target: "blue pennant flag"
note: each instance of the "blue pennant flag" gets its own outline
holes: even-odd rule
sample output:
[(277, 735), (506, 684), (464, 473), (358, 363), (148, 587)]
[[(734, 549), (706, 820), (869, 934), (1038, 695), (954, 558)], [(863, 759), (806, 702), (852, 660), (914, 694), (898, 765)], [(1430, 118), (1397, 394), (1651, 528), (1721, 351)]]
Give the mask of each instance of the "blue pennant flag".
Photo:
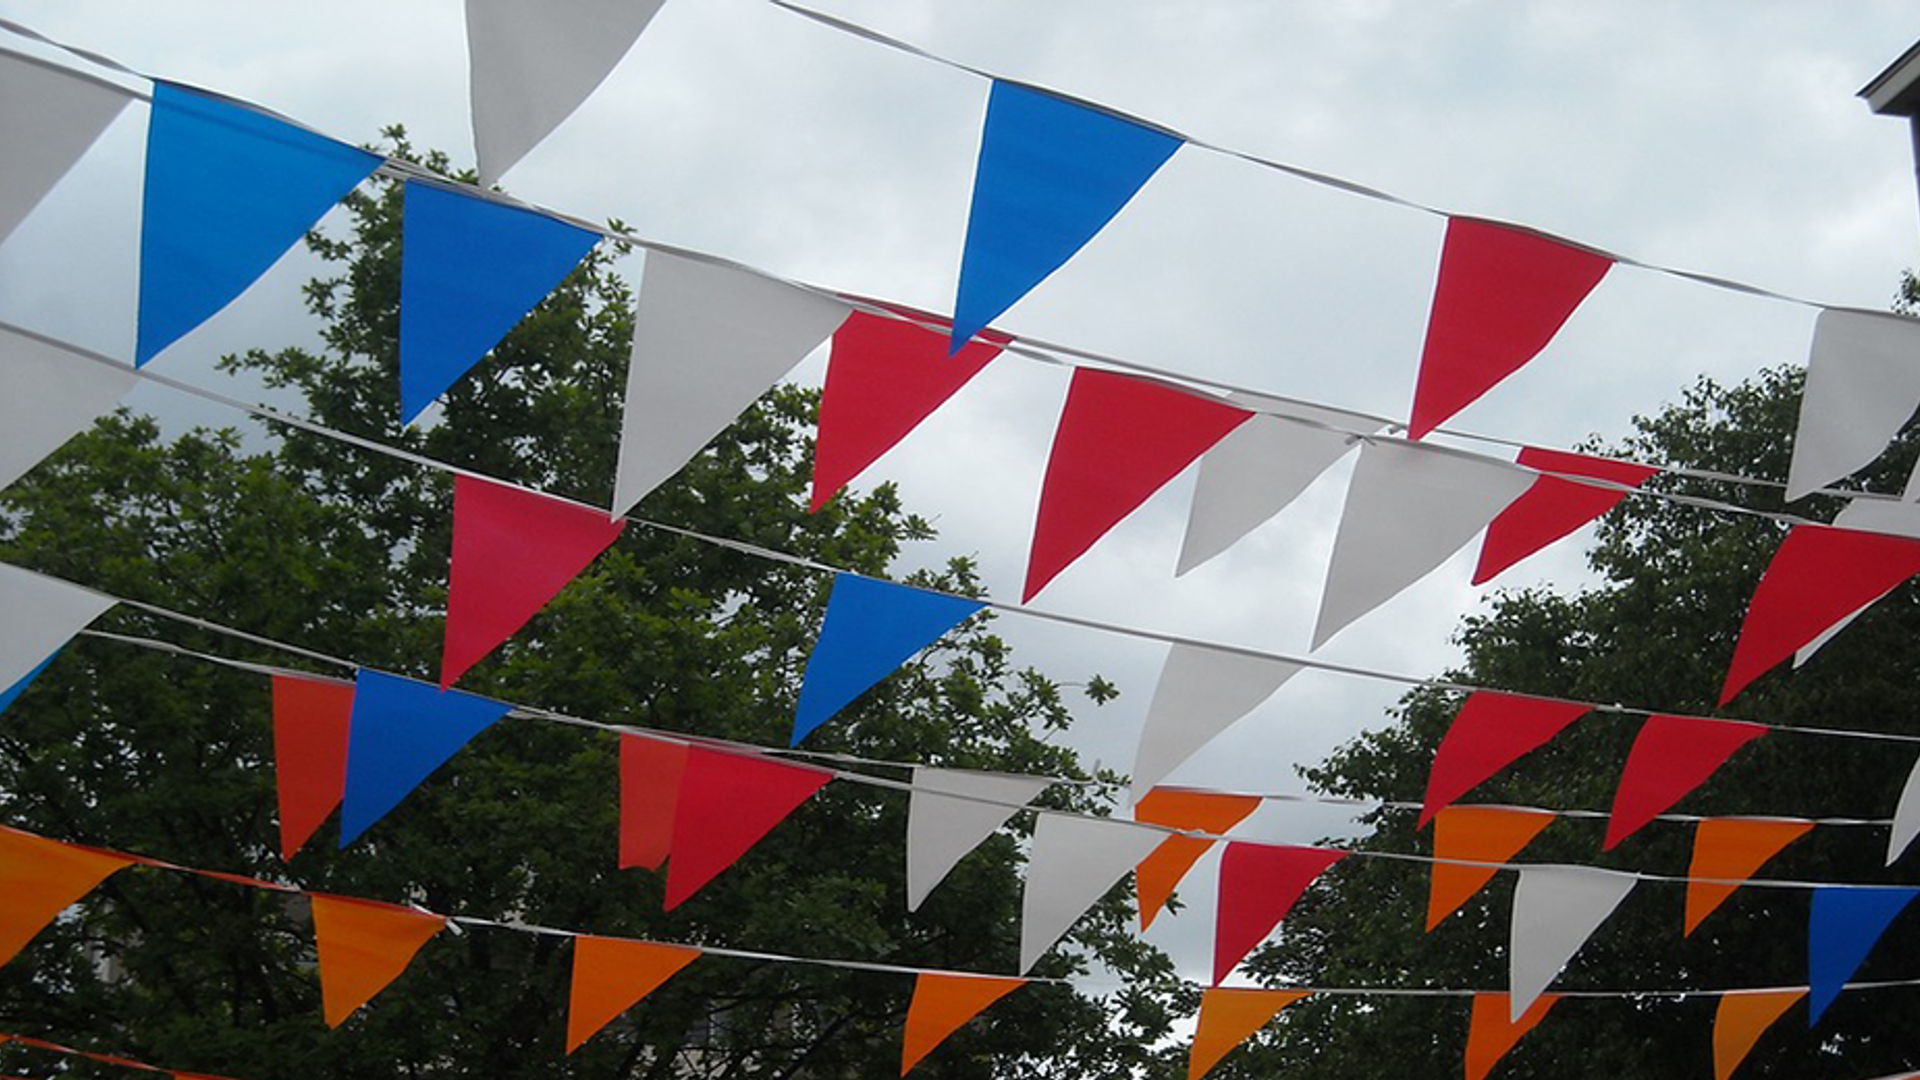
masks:
[(342, 849), (392, 809), (450, 757), (509, 711), (509, 704), (457, 691), (442, 691), (430, 684), (362, 669), (357, 678), (351, 712), (340, 843)]
[(4, 712), (51, 663), (55, 656), (49, 656), (30, 671), (0, 693), (0, 712)]
[(600, 237), (595, 233), (528, 210), (489, 201), (428, 184), (410, 182), (406, 185), (402, 245), (400, 336), (401, 419), (408, 424), (484, 356), (586, 256)]
[(1813, 1027), (1865, 959), (1888, 926), (1920, 892), (1914, 888), (1819, 887), (1813, 892), (1809, 929), (1809, 1027)]
[(1063, 264), (1103, 228), (1181, 145), (1181, 139), (1104, 112), (1008, 82), (994, 81), (987, 108), (959, 280), (950, 352), (958, 349)]
[(820, 633), (803, 678), (791, 741), (792, 746), (940, 636), (983, 607), (981, 603), (842, 572), (834, 580)]
[(155, 83), (146, 156), (137, 324), (136, 366), (144, 364), (239, 296), (333, 207), (384, 162), (380, 156), (325, 137), (245, 105), (164, 82)]

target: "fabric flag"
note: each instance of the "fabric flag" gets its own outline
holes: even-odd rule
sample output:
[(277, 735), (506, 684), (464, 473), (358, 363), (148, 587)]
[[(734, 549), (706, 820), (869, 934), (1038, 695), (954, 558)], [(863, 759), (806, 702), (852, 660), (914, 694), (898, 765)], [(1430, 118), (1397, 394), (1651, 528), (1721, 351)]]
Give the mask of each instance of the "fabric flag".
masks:
[(354, 697), (354, 685), (312, 678), (276, 675), (271, 679), (271, 694), (275, 772), (282, 859), (290, 860), (343, 799)]
[(357, 677), (353, 697), (339, 844), (343, 850), (479, 733), (504, 716), (511, 706), (506, 703), (457, 691), (444, 691), (427, 684), (362, 668)]
[(64, 581), (0, 562), (0, 687), (14, 688), (40, 669), (66, 642), (114, 604), (113, 598)]
[(599, 234), (533, 211), (469, 195), (431, 183), (410, 181), (405, 184), (402, 247), (399, 349), (401, 420), (408, 424), (464, 375), (558, 285), (596, 245)]
[[(1150, 791), (1132, 807), (1135, 821), (1218, 836), (1226, 833), (1260, 807), (1261, 797), (1158, 787)], [(1170, 899), (1175, 888), (1202, 855), (1208, 851), (1215, 841), (1201, 837), (1169, 835), (1136, 867), (1135, 875), (1141, 928), (1144, 933)]]
[(1428, 781), (1419, 824), (1423, 828), (1441, 810), (1525, 754), (1545, 744), (1566, 727), (1591, 711), (1587, 705), (1487, 691), (1470, 693), (1439, 745)]
[(1724, 993), (1720, 998), (1715, 1013), (1712, 1042), (1716, 1080), (1728, 1080), (1764, 1032), (1790, 1008), (1808, 995), (1806, 990), (1781, 990), (1777, 991), (1740, 991)]
[[(1920, 539), (1920, 493), (1920, 462), (1916, 462), (1916, 469), (1900, 502), (1861, 499), (1852, 501), (1835, 516), (1832, 523), (1835, 528), (1859, 530)], [(1900, 582), (1890, 582), (1887, 588), (1861, 603), (1849, 614), (1832, 623), (1794, 653), (1793, 666), (1797, 669), (1874, 604), (1897, 588)]]
[(619, 1016), (700, 956), (700, 949), (615, 938), (582, 935), (575, 937), (569, 998), (566, 1052), (570, 1054), (612, 1020)]
[(681, 779), (680, 801), (675, 813), (664, 908), (673, 910), (735, 861), (832, 778), (829, 771), (690, 746)]
[(1175, 642), (1168, 655), (1142, 728), (1133, 768), (1132, 792), (1139, 798), (1221, 732), (1256, 708), (1303, 668), (1294, 662)]
[(148, 138), (141, 233), (136, 365), (142, 365), (238, 297), (341, 200), (384, 162), (379, 155), (335, 141), (249, 105), (166, 82), (154, 83)]
[(1439, 811), (1435, 818), (1434, 846), (1426, 929), (1430, 932), (1474, 895), (1490, 880), (1498, 868), (1494, 865), (1460, 865), (1464, 863), (1503, 864), (1525, 847), (1556, 819), (1549, 811), (1512, 807), (1480, 806), (1451, 806)]
[(896, 669), (982, 608), (984, 603), (843, 572), (835, 576), (818, 638), (808, 661), (798, 699), (790, 745), (797, 746), (803, 738)]
[(638, 297), (612, 510), (622, 516), (657, 486), (669, 479), (811, 351), (832, 335), (852, 311), (845, 303), (737, 268), (654, 251), (647, 254)]
[(1744, 722), (1661, 715), (1653, 715), (1645, 722), (1630, 751), (1612, 804), (1603, 850), (1610, 850), (1701, 784), (1740, 747), (1766, 733), (1765, 726)]
[(571, 0), (563, 4), (528, 5), (517, 0), (465, 0), (472, 119), (480, 184), (490, 187), (578, 108), (623, 58), (665, 0)]
[(1157, 847), (1164, 834), (1158, 830), (1111, 819), (1043, 813), (1039, 815), (1032, 842), (1022, 906), (1020, 974), (1027, 974), (1053, 944), (1122, 876)]
[(1517, 1019), (1512, 1015), (1509, 995), (1494, 993), (1476, 993), (1473, 998), (1465, 1063), (1465, 1080), (1484, 1080), (1496, 1064), (1529, 1032), (1537, 1025), (1560, 999), (1557, 995), (1542, 994)]
[(930, 972), (918, 972), (905, 1024), (900, 1076), (905, 1076), (927, 1054), (983, 1010), (1007, 994), (1025, 984), (1024, 979)]
[(0, 241), (2, 243), (96, 141), (132, 98), (131, 92), (111, 83), (9, 51), (0, 57), (0, 144), (8, 148), (4, 159), (0, 159)]
[(1522, 494), (1531, 483), (1528, 474), (1503, 462), (1453, 451), (1393, 441), (1368, 441), (1363, 447), (1348, 490), (1313, 635), (1313, 649), (1321, 648), (1333, 635), (1439, 566)]
[(1610, 258), (1518, 228), (1470, 218), (1449, 218), (1412, 408), (1409, 438), (1420, 439), (1537, 356), (1612, 266)]
[(1706, 818), (1697, 824), (1688, 877), (1684, 933), (1688, 935), (1739, 887), (1731, 882), (1744, 882), (1783, 848), (1813, 829), (1813, 822), (1795, 819), (1736, 817)]
[(440, 684), (446, 690), (472, 666), (518, 630), (620, 535), (626, 521), (580, 504), (463, 474), (456, 476), (447, 611)]
[(1920, 834), (1920, 760), (1916, 760), (1902, 789), (1891, 824), (1886, 865), (1891, 866), (1911, 845), (1916, 836)]
[(1513, 900), (1510, 939), (1510, 1019), (1518, 1021), (1593, 933), (1634, 887), (1636, 877), (1630, 874), (1583, 866), (1539, 866), (1521, 868)]
[(4, 713), (24, 692), (37, 677), (50, 665), (57, 654), (45, 660), (11, 685), (0, 691), (0, 713)]
[(1068, 260), (1106, 225), (1182, 144), (1179, 138), (1095, 108), (1013, 83), (994, 80), (987, 105), (960, 272), (950, 352), (956, 351)]
[(1008, 338), (990, 332), (948, 357), (945, 336), (922, 323), (945, 324), (935, 317), (907, 310), (900, 319), (854, 310), (834, 333), (819, 408), (810, 512), (817, 512), (838, 492), (896, 444), (999, 355)]
[(1042, 487), (1023, 596), (1025, 603), (1122, 519), (1253, 414), (1214, 399), (1144, 379), (1086, 368), (1075, 369), (1056, 431)]
[(1317, 848), (1230, 841), (1223, 852), (1219, 870), (1213, 982), (1216, 987), (1253, 948), (1268, 937), (1313, 882), (1328, 868), (1345, 857), (1346, 852)]
[(1787, 500), (1796, 500), (1863, 467), (1878, 457), (1920, 407), (1920, 322), (1890, 313), (1824, 308), (1816, 319), (1786, 489)]
[[(90, 427), (98, 417), (111, 410), (138, 380), (132, 369), (93, 361), (46, 341), (15, 330), (0, 328), (0, 382), (8, 391), (0, 397), (0, 488), (7, 487), (72, 437)], [(0, 86), (4, 86), (5, 58), (0, 53)]]
[(1842, 990), (1890, 924), (1920, 893), (1920, 889), (1827, 886), (1813, 890), (1809, 927), (1810, 996), (1808, 1028), (1812, 1028)]
[[(1606, 513), (1626, 497), (1628, 488), (1637, 488), (1660, 471), (1654, 467), (1526, 446), (1519, 452), (1516, 464), (1540, 471), (1524, 493), (1490, 522), (1471, 583), (1482, 585), (1513, 565)], [(1569, 476), (1589, 477), (1622, 486), (1618, 488), (1602, 487), (1565, 478)]]
[(687, 743), (623, 734), (620, 740), (619, 774), (620, 780), (618, 866), (623, 869), (637, 866), (657, 871), (665, 864), (670, 852), (682, 782), (689, 754)]
[(913, 770), (906, 843), (906, 906), (914, 912), (957, 863), (1052, 783), (1049, 778), (945, 769), (920, 766)]
[(1213, 987), (1202, 990), (1198, 1019), (1189, 1058), (1188, 1080), (1199, 1080), (1230, 1052), (1250, 1037), (1287, 1006), (1310, 995), (1306, 991), (1224, 988)]
[(445, 917), (413, 908), (316, 893), (311, 895), (312, 916), (317, 946), (325, 1021), (329, 1028), (335, 1028), (396, 978), (406, 968), (419, 949), (448, 923)]
[(131, 858), (47, 839), (0, 825), (0, 895), (6, 898), (0, 905), (0, 966), (4, 966), (36, 935), (65, 909), (82, 898), (108, 877), (135, 861)]

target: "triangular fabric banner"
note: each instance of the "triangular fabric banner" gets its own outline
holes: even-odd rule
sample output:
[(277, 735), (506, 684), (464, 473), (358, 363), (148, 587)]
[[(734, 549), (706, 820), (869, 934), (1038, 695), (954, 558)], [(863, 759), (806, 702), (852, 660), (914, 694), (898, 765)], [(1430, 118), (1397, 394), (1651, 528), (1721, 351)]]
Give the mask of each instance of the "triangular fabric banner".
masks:
[(1138, 799), (1207, 743), (1267, 699), (1304, 667), (1293, 662), (1176, 642), (1171, 648), (1161, 673), (1141, 733), (1132, 771), (1132, 791)]
[(1230, 841), (1223, 852), (1219, 870), (1213, 980), (1216, 987), (1253, 948), (1268, 937), (1312, 883), (1331, 865), (1343, 859), (1347, 852), (1317, 848)]
[(154, 83), (148, 136), (141, 234), (136, 365), (142, 365), (237, 298), (342, 199), (384, 163), (379, 155), (333, 140), (248, 105), (166, 82)]
[(1532, 359), (1547, 345), (1613, 264), (1609, 258), (1525, 230), (1476, 219), (1452, 217), (1448, 223), (1412, 407), (1409, 437), (1419, 440)]
[(566, 1051), (569, 1055), (609, 1022), (627, 1010), (701, 955), (699, 949), (631, 940), (582, 935), (574, 939), (567, 1028)]
[(1476, 993), (1473, 998), (1465, 1062), (1465, 1080), (1485, 1080), (1492, 1069), (1520, 1040), (1537, 1025), (1560, 999), (1557, 995), (1543, 994), (1517, 1019), (1512, 1016), (1509, 995), (1496, 993)]
[(1438, 812), (1528, 752), (1545, 744), (1562, 730), (1591, 711), (1587, 705), (1487, 691), (1475, 691), (1467, 697), (1438, 748), (1427, 785), (1419, 825), (1423, 828)]
[(958, 349), (1067, 261), (1092, 239), (1126, 204), (1183, 143), (1178, 138), (1100, 110), (1013, 83), (994, 80), (986, 109), (960, 272), (950, 352)]
[(1346, 496), (1313, 635), (1313, 648), (1319, 649), (1336, 633), (1435, 569), (1527, 490), (1531, 476), (1505, 462), (1394, 441), (1370, 441), (1364, 444)]
[[(10, 329), (0, 328), (0, 384), (8, 389), (0, 398), (0, 489), (8, 486), (114, 406), (138, 381), (133, 369), (93, 361), (46, 341)], [(0, 54), (0, 93), (4, 93), (5, 56)], [(0, 113), (5, 112), (4, 98), (0, 98)]]
[(463, 474), (456, 476), (447, 611), (440, 684), (446, 690), (472, 666), (518, 630), (622, 533), (626, 520), (580, 504)]
[(1513, 901), (1510, 940), (1510, 1019), (1518, 1021), (1595, 931), (1627, 895), (1636, 883), (1635, 875), (1584, 866), (1528, 866), (1520, 870)]
[(1429, 932), (1481, 890), (1498, 870), (1494, 865), (1460, 865), (1464, 863), (1502, 864), (1525, 847), (1556, 819), (1554, 813), (1535, 809), (1487, 806), (1450, 806), (1436, 814), (1433, 851), (1436, 862), (1432, 865), (1426, 928)]
[(806, 667), (798, 699), (790, 745), (796, 746), (807, 735), (889, 674), (984, 606), (981, 602), (843, 572), (835, 575), (820, 633)]
[(528, 5), (517, 0), (466, 0), (465, 8), (470, 77), (470, 94), (479, 183), (489, 187), (564, 121), (597, 88), (629, 50), (665, 0), (571, 0), (563, 4)]
[(43, 928), (115, 872), (135, 862), (129, 858), (61, 842), (0, 826), (0, 895), (6, 898), (0, 905), (0, 966), (4, 966)]
[[(1188, 790), (1156, 787), (1136, 802), (1132, 810), (1135, 821), (1221, 836), (1258, 809), (1262, 801), (1259, 796)], [(1169, 900), (1178, 884), (1215, 841), (1199, 837), (1171, 835), (1162, 840), (1152, 853), (1138, 864), (1135, 873), (1141, 929), (1144, 933)]]
[(1724, 817), (1704, 819), (1697, 824), (1688, 877), (1684, 931), (1687, 936), (1739, 887), (1731, 882), (1744, 882), (1777, 853), (1814, 828), (1811, 821), (1774, 818)]
[(1471, 583), (1482, 585), (1513, 565), (1606, 513), (1626, 497), (1627, 490), (1587, 484), (1564, 476), (1585, 476), (1635, 489), (1660, 471), (1654, 467), (1526, 446), (1519, 453), (1516, 464), (1540, 471), (1525, 492), (1490, 522)]
[(57, 657), (57, 653), (45, 660), (11, 685), (0, 691), (0, 713), (4, 713), (24, 692), (30, 685), (51, 663)]
[(619, 774), (620, 778), (618, 866), (623, 869), (635, 866), (658, 871), (669, 857), (683, 778), (690, 748), (684, 743), (624, 734), (620, 740)]
[(906, 1076), (922, 1058), (975, 1016), (1007, 994), (1025, 984), (1023, 979), (920, 971), (917, 976), (905, 1023), (900, 1076)]
[(1806, 990), (1780, 990), (1776, 991), (1740, 991), (1723, 993), (1716, 1008), (1712, 1037), (1715, 1074), (1715, 1080), (1728, 1080), (1764, 1032), (1790, 1008), (1808, 995)]
[(681, 779), (680, 801), (676, 811), (664, 905), (666, 910), (674, 909), (735, 861), (832, 778), (831, 772), (771, 760), (690, 746)]
[(1746, 722), (1672, 716), (1655, 714), (1647, 719), (1630, 750), (1612, 805), (1602, 850), (1610, 850), (1701, 784), (1739, 748), (1766, 733), (1765, 726)]
[(816, 511), (903, 438), (1000, 354), (1004, 335), (989, 334), (948, 357), (946, 336), (921, 323), (944, 324), (944, 320), (913, 313), (901, 319), (855, 310), (834, 333), (819, 408), (810, 511)]
[(463, 376), (557, 286), (596, 245), (599, 234), (531, 210), (483, 199), (429, 183), (410, 181), (405, 184), (402, 246), (399, 351), (401, 421), (408, 424)]
[(1285, 1007), (1309, 996), (1308, 991), (1226, 988), (1213, 987), (1202, 991), (1196, 1028), (1189, 1055), (1188, 1080), (1199, 1080), (1225, 1056), (1270, 1021)]
[(1920, 407), (1920, 321), (1890, 313), (1824, 308), (1816, 319), (1786, 490), (1790, 502), (1853, 473), (1876, 459)]
[(1098, 901), (1123, 875), (1157, 847), (1165, 833), (1124, 821), (1049, 813), (1039, 814), (1030, 851), (1022, 908), (1020, 973), (1025, 975), (1089, 907)]
[[(1920, 489), (1916, 489), (1916, 481), (1920, 481), (1920, 462), (1916, 462), (1916, 473), (1900, 502), (1861, 499), (1852, 501), (1833, 518), (1834, 528), (1859, 530), (1920, 539), (1920, 502)], [(1797, 669), (1873, 605), (1897, 588), (1903, 582), (1891, 582), (1886, 589), (1861, 602), (1851, 613), (1837, 620), (1795, 651), (1792, 665)]]
[(1022, 601), (1027, 602), (1111, 528), (1253, 414), (1217, 400), (1144, 379), (1080, 367), (1074, 371), (1055, 434), (1042, 487)]
[(4, 159), (0, 159), (0, 243), (7, 237), (86, 152), (133, 97), (130, 91), (58, 66), (10, 52), (0, 57), (0, 144), (8, 148)]
[(477, 735), (506, 714), (509, 704), (457, 691), (442, 691), (431, 685), (362, 668), (358, 674), (354, 691), (341, 822), (340, 848), (346, 847)]
[(1809, 1028), (1813, 1027), (1842, 990), (1894, 919), (1920, 894), (1920, 888), (1819, 887), (1813, 891), (1809, 927), (1809, 957), (1810, 973)]
[(273, 746), (282, 859), (290, 860), (341, 802), (344, 794), (354, 695), (353, 684), (276, 674), (271, 681)]
[(1891, 866), (1910, 847), (1916, 836), (1920, 836), (1920, 760), (1916, 760), (1902, 789), (1892, 821), (1887, 852), (1886, 865)]
[(325, 1023), (334, 1029), (395, 979), (406, 968), (421, 946), (447, 925), (443, 916), (411, 908), (345, 897), (311, 894), (312, 917), (316, 939)]
[(1048, 778), (921, 767), (914, 768), (909, 806), (906, 849), (906, 906), (913, 912), (961, 859), (983, 842), (1052, 783)]
[(0, 562), (0, 687), (13, 687), (38, 670), (76, 634), (114, 604), (113, 598), (43, 574)]
[(737, 268), (653, 251), (646, 255), (637, 304), (612, 511), (619, 516), (672, 476), (845, 321), (851, 310), (845, 303)]

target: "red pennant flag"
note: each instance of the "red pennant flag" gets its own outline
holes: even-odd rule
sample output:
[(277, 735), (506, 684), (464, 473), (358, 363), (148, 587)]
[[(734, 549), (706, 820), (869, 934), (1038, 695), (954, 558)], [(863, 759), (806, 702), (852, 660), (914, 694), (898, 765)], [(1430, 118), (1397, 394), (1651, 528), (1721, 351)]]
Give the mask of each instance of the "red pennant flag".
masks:
[(683, 777), (688, 757), (687, 744), (625, 734), (620, 739), (619, 868), (638, 867), (659, 870), (669, 856)]
[(289, 861), (342, 801), (346, 776), (346, 761), (354, 689), (352, 684), (275, 674), (272, 679), (272, 702), (274, 753), (282, 858)]
[[(1436, 813), (1433, 854), (1437, 860), (1455, 860), (1472, 863), (1502, 864), (1522, 849), (1556, 818), (1552, 812), (1519, 808), (1480, 806), (1450, 806)], [(1432, 865), (1426, 929), (1430, 932), (1480, 890), (1497, 870), (1492, 865), (1478, 866), (1436, 860)]]
[(1240, 961), (1275, 928), (1304, 892), (1326, 869), (1344, 857), (1346, 852), (1314, 848), (1236, 842), (1227, 844), (1220, 866), (1213, 983), (1218, 985)]
[(832, 778), (831, 772), (690, 746), (682, 777), (680, 799), (675, 814), (664, 909), (674, 909), (737, 859)]
[(904, 1076), (928, 1053), (979, 1013), (1008, 993), (1025, 984), (1024, 979), (927, 972), (921, 972), (917, 976), (906, 1020), (900, 1076)]
[(570, 992), (566, 1052), (570, 1054), (617, 1016), (631, 1007), (701, 955), (699, 949), (585, 935), (575, 938)]
[(1717, 881), (1745, 881), (1784, 847), (1813, 829), (1813, 823), (1805, 820), (1725, 817), (1705, 819), (1697, 824), (1688, 878), (1684, 931), (1687, 936), (1739, 886)]
[(328, 1028), (336, 1028), (402, 972), (422, 945), (447, 925), (445, 917), (411, 908), (345, 897), (312, 894), (311, 901), (325, 1018)]
[[(1554, 475), (1541, 475), (1488, 526), (1472, 584), (1483, 584), (1526, 557), (1542, 549), (1606, 513), (1626, 497), (1626, 490), (1600, 487)], [(1519, 454), (1516, 463), (1542, 472), (1589, 477), (1635, 488), (1659, 472), (1658, 468), (1526, 446)]]
[(1439, 746), (1429, 779), (1419, 823), (1423, 828), (1436, 813), (1525, 754), (1545, 744), (1567, 726), (1591, 710), (1585, 705), (1477, 690), (1468, 697)]
[(1449, 220), (1412, 409), (1408, 436), (1419, 440), (1538, 354), (1613, 265), (1607, 257), (1516, 228), (1456, 216)]
[(1765, 726), (1746, 722), (1654, 715), (1645, 722), (1631, 749), (1612, 806), (1603, 850), (1611, 850), (1708, 778), (1735, 750), (1766, 733)]
[(1056, 432), (1042, 488), (1022, 602), (1029, 601), (1098, 539), (1207, 450), (1254, 414), (1217, 401), (1139, 378), (1083, 368), (1075, 369)]
[[(1261, 803), (1260, 797), (1156, 787), (1134, 805), (1135, 821), (1218, 835), (1223, 834), (1251, 814)], [(1214, 842), (1197, 837), (1169, 836), (1136, 867), (1135, 878), (1142, 932), (1147, 929), (1166, 904), (1181, 879)]]
[(136, 860), (128, 857), (61, 842), (0, 826), (0, 967), (8, 962), (59, 913), (86, 895), (108, 877)]
[(1715, 1080), (1728, 1080), (1764, 1032), (1790, 1008), (1807, 995), (1807, 990), (1729, 992), (1721, 997), (1716, 1010), (1713, 1033)]
[(1226, 1055), (1266, 1024), (1285, 1007), (1308, 996), (1307, 991), (1209, 988), (1202, 991), (1198, 1020), (1189, 1058), (1188, 1080), (1199, 1080)]
[(1517, 1022), (1511, 1019), (1509, 995), (1497, 993), (1476, 993), (1473, 999), (1465, 1064), (1465, 1080), (1484, 1080), (1494, 1065), (1510, 1051), (1524, 1035), (1533, 1029), (1559, 1000), (1557, 995), (1541, 994)]
[(610, 519), (605, 511), (461, 474), (455, 480), (453, 541), (449, 577), (448, 605), (440, 687), (448, 690), (469, 668), (512, 635), (616, 539), (624, 528), (625, 519)]

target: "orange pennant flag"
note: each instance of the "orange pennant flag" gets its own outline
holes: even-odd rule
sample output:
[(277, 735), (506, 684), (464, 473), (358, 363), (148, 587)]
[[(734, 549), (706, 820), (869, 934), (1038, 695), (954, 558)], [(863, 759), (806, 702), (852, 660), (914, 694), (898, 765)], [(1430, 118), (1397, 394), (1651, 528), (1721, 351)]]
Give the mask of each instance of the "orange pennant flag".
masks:
[(1208, 988), (1202, 992), (1198, 1021), (1189, 1059), (1188, 1080), (1198, 1080), (1224, 1057), (1267, 1023), (1285, 1007), (1308, 996), (1307, 991)]
[(416, 909), (344, 897), (311, 894), (312, 916), (316, 936), (325, 1021), (333, 1029), (401, 974), (422, 945), (447, 925), (445, 917)]
[(920, 972), (917, 977), (906, 1020), (902, 1058), (901, 1075), (905, 1076), (923, 1057), (980, 1012), (1008, 993), (1025, 984), (1024, 979), (927, 972)]
[(136, 861), (130, 858), (48, 839), (0, 826), (0, 959), (3, 966), (64, 909), (79, 900), (113, 873)]
[(610, 1021), (634, 1005), (699, 956), (699, 949), (614, 938), (582, 936), (575, 938), (569, 1008), (566, 1052), (570, 1054)]
[(1465, 1080), (1484, 1080), (1495, 1064), (1509, 1052), (1523, 1036), (1533, 1029), (1559, 1000), (1559, 995), (1541, 994), (1518, 1021), (1511, 1020), (1509, 995), (1502, 993), (1476, 993), (1473, 1000), (1465, 1062)]
[(1722, 996), (1716, 1009), (1713, 1037), (1715, 1080), (1727, 1080), (1766, 1030), (1786, 1011), (1807, 995), (1805, 990), (1730, 992)]
[[(1688, 875), (1690, 879), (1716, 879), (1729, 882), (1744, 882), (1779, 851), (1814, 828), (1812, 822), (1792, 819), (1744, 818), (1725, 817), (1701, 820), (1696, 829), (1694, 847)], [(1685, 934), (1690, 935), (1698, 925), (1738, 888), (1738, 884), (1723, 884), (1710, 880), (1689, 880), (1686, 897)]]
[[(1260, 797), (1156, 787), (1134, 805), (1135, 821), (1220, 835), (1244, 819), (1260, 806)], [(1194, 837), (1170, 836), (1136, 866), (1136, 885), (1142, 932), (1148, 928), (1168, 901), (1179, 882), (1214, 842)]]
[[(1448, 806), (1435, 816), (1434, 856), (1438, 860), (1458, 860), (1475, 863), (1504, 863), (1528, 844), (1556, 818), (1552, 812), (1520, 808), (1485, 806)], [(1429, 932), (1472, 897), (1489, 881), (1496, 871), (1493, 866), (1474, 866), (1438, 861), (1433, 864), (1426, 927)]]

